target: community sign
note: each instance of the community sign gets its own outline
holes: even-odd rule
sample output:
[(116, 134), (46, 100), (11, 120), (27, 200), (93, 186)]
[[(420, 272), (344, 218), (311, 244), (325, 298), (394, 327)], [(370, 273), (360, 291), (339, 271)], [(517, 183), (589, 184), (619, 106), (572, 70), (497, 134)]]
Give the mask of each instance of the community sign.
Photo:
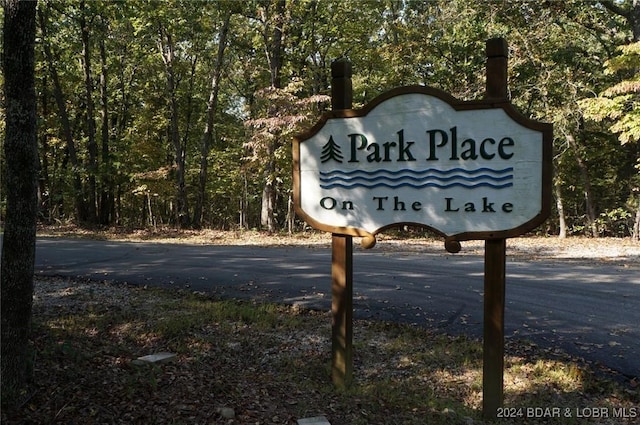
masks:
[(507, 101), (461, 101), (440, 90), (421, 86), (400, 87), (380, 96), (361, 110), (339, 110), (326, 113), (313, 128), (293, 140), (294, 205), (300, 217), (317, 229), (339, 234), (362, 236), (375, 243), (375, 234), (390, 227), (409, 224), (427, 227), (451, 241), (513, 237), (534, 229), (548, 217), (550, 206), (552, 126), (525, 118)]

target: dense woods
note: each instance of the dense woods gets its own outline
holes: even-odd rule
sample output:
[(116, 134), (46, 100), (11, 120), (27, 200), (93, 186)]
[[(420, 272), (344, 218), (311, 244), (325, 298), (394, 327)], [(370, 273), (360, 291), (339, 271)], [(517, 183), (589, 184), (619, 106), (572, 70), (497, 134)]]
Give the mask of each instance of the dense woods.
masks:
[[(39, 219), (46, 223), (74, 221), (82, 226), (260, 228), (271, 231), (300, 229), (304, 225), (293, 216), (291, 205), (291, 138), (329, 108), (330, 62), (347, 56), (353, 64), (354, 106), (361, 106), (380, 93), (399, 85), (420, 84), (438, 87), (461, 99), (479, 99), (484, 93), (484, 44), (487, 39), (501, 35), (510, 45), (509, 81), (511, 101), (527, 116), (554, 124), (554, 215), (539, 232), (563, 235), (638, 236), (640, 219), (640, 1), (495, 1), (491, 2), (386, 0), (370, 1), (285, 0), (215, 1), (39, 1), (37, 15), (36, 63), (39, 163)], [(3, 220), (7, 193), (4, 178), (0, 194)], [(0, 133), (4, 133), (5, 104), (1, 107)], [(2, 172), (12, 158), (2, 158)]]

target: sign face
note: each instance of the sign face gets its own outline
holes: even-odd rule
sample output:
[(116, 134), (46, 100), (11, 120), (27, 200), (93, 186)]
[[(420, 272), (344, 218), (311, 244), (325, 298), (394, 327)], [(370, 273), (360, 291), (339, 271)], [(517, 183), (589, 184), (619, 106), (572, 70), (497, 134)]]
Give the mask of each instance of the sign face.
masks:
[(395, 89), (382, 95), (361, 110), (344, 110), (327, 113), (316, 126), (294, 140), (294, 202), (298, 214), (313, 227), (334, 233), (366, 237), (375, 243), (375, 234), (389, 227), (407, 224), (424, 226), (446, 237), (449, 241), (512, 237), (532, 230), (549, 216), (550, 205), (552, 126), (524, 118), (507, 102), (462, 102), (437, 89), (418, 86)]

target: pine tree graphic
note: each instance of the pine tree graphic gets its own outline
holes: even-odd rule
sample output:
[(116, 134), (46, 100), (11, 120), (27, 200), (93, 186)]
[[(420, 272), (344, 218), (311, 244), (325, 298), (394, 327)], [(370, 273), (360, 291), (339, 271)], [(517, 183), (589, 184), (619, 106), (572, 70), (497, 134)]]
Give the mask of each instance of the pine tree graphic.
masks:
[(343, 157), (340, 146), (332, 140), (334, 139), (330, 135), (329, 141), (322, 147), (321, 158), (321, 163), (324, 163), (332, 159), (337, 162), (342, 163)]

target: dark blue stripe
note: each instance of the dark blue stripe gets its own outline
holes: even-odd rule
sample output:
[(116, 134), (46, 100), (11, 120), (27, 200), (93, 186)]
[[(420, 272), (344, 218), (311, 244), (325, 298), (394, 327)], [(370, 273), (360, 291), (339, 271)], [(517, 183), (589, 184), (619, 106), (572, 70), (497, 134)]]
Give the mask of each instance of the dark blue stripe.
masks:
[(374, 182), (384, 180), (392, 182), (410, 181), (419, 182), (425, 182), (428, 180), (433, 180), (441, 182), (445, 182), (455, 180), (461, 180), (473, 182), (485, 179), (498, 182), (513, 179), (513, 175), (508, 175), (499, 177), (487, 175), (481, 175), (473, 177), (466, 177), (455, 175), (456, 176), (440, 177), (436, 176), (418, 177), (407, 176), (395, 177), (380, 176), (371, 178), (360, 176), (345, 178), (339, 176), (333, 177), (320, 177), (320, 182), (324, 183), (339, 182), (347, 183), (357, 181)]
[(432, 174), (448, 175), (455, 173), (470, 175), (485, 172), (500, 174), (508, 173), (513, 171), (513, 167), (510, 167), (502, 169), (493, 169), (485, 167), (481, 167), (481, 168), (470, 170), (462, 168), (454, 168), (446, 170), (432, 169), (418, 170), (406, 169), (393, 171), (382, 169), (372, 171), (360, 170), (344, 171), (340, 170), (324, 171), (320, 171), (320, 176), (330, 176), (334, 175), (339, 176), (351, 176), (357, 174), (362, 174), (368, 176), (374, 176), (380, 174), (398, 175), (405, 174), (409, 174), (418, 176)]
[(337, 188), (352, 189), (358, 187), (362, 187), (372, 189), (372, 188), (383, 187), (394, 189), (402, 187), (410, 187), (418, 189), (429, 187), (434, 187), (442, 189), (447, 189), (453, 187), (460, 187), (470, 189), (474, 189), (480, 187), (487, 187), (495, 189), (502, 189), (512, 187), (513, 183), (511, 182), (500, 185), (484, 182), (473, 184), (468, 184), (457, 182), (448, 184), (426, 183), (419, 185), (405, 182), (396, 184), (380, 183), (371, 184), (355, 183), (347, 185), (340, 183), (334, 183), (319, 186), (323, 189), (330, 189)]

